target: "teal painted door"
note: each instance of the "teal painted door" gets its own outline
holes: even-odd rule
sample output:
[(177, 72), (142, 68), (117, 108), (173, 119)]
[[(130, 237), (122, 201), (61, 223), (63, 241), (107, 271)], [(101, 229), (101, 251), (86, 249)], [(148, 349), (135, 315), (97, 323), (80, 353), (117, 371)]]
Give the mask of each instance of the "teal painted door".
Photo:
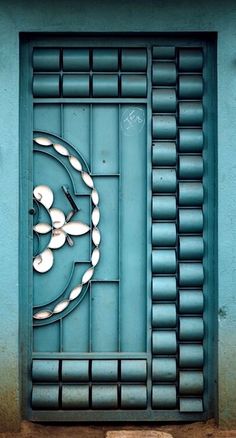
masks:
[(29, 284), (33, 322), (28, 349), (28, 364), (25, 391), (28, 418), (35, 420), (91, 421), (108, 420), (180, 420), (203, 419), (210, 415), (212, 363), (209, 358), (211, 326), (209, 307), (213, 274), (211, 252), (208, 245), (212, 238), (211, 215), (213, 187), (211, 178), (212, 172), (211, 125), (209, 108), (211, 95), (206, 86), (210, 66), (208, 45), (205, 41), (177, 40), (170, 42), (158, 40), (112, 39), (109, 44), (103, 38), (93, 41), (77, 38), (50, 38), (43, 40), (31, 40), (25, 44), (23, 69), (28, 87), (23, 91), (33, 123), (28, 123), (26, 136), (32, 145), (28, 158), (31, 198), (29, 212)]

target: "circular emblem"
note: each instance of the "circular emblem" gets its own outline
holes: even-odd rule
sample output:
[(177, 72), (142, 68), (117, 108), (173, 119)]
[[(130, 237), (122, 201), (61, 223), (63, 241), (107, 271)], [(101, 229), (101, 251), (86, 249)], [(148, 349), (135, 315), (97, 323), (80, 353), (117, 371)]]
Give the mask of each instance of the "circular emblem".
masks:
[(132, 136), (136, 135), (141, 132), (144, 126), (145, 122), (145, 113), (143, 109), (136, 107), (130, 107), (125, 110), (122, 114), (121, 121), (121, 127), (124, 134), (128, 136)]

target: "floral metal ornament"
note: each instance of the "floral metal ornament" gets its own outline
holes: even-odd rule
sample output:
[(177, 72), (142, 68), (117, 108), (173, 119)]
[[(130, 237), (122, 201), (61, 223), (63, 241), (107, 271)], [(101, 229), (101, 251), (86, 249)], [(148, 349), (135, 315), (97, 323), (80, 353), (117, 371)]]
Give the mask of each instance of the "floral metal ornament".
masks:
[(37, 145), (44, 147), (52, 147), (58, 154), (68, 158), (70, 164), (80, 175), (83, 182), (91, 191), (90, 196), (92, 204), (91, 219), (92, 227), (79, 221), (71, 220), (78, 209), (68, 189), (64, 186), (62, 188), (71, 205), (72, 209), (66, 217), (63, 211), (53, 206), (54, 198), (54, 194), (51, 188), (45, 185), (40, 185), (35, 187), (33, 193), (34, 199), (46, 209), (51, 220), (51, 224), (39, 222), (33, 228), (34, 232), (38, 234), (44, 234), (51, 233), (51, 238), (46, 248), (34, 257), (33, 266), (36, 271), (43, 274), (52, 268), (54, 260), (53, 255), (53, 251), (62, 247), (67, 242), (71, 247), (73, 244), (73, 240), (71, 236), (81, 236), (91, 231), (91, 236), (93, 247), (90, 262), (90, 267), (82, 274), (81, 282), (70, 291), (68, 298), (63, 299), (56, 304), (52, 310), (44, 309), (37, 311), (32, 317), (37, 320), (44, 320), (63, 311), (69, 306), (70, 302), (76, 299), (81, 293), (84, 286), (89, 283), (94, 274), (94, 270), (100, 259), (100, 251), (99, 247), (101, 239), (100, 232), (98, 226), (100, 220), (99, 197), (92, 178), (89, 173), (83, 170), (82, 165), (78, 158), (70, 154), (69, 150), (64, 146), (60, 144), (52, 142), (50, 138), (46, 137), (37, 137), (33, 139)]
[[(53, 250), (61, 248), (67, 241), (70, 246), (74, 245), (71, 236), (78, 236), (86, 234), (90, 230), (89, 226), (79, 221), (71, 221), (71, 219), (75, 213), (73, 209), (66, 218), (63, 211), (57, 208), (53, 208), (54, 195), (53, 192), (49, 186), (40, 185), (35, 187), (33, 193), (35, 199), (45, 207), (51, 219), (51, 224), (39, 222), (34, 226), (33, 230), (38, 234), (46, 234), (51, 232), (51, 238), (45, 250), (34, 257), (33, 266), (36, 271), (40, 273), (44, 273), (49, 271), (53, 265)], [(66, 194), (71, 196), (65, 187), (63, 187)]]

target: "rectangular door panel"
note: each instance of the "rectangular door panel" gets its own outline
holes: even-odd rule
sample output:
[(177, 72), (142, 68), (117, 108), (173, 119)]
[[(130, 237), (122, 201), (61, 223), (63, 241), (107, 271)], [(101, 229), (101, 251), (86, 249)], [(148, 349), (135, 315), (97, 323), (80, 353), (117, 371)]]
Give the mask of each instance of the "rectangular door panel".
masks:
[(211, 45), (208, 40), (176, 38), (111, 39), (108, 45), (105, 39), (55, 38), (49, 36), (47, 40), (29, 39), (22, 49), (25, 60), (21, 67), (29, 85), (22, 92), (33, 122), (28, 131), (28, 145), (33, 137), (33, 147), (23, 152), (29, 165), (33, 194), (27, 231), (30, 253), (33, 259), (28, 262), (29, 291), (23, 292), (32, 298), (30, 314), (33, 321), (26, 350), (29, 371), (25, 373), (24, 386), (27, 418), (37, 421), (153, 421), (174, 421), (201, 420), (211, 416), (212, 408), (214, 366), (211, 360), (213, 330), (214, 276), (213, 262), (214, 220), (212, 212), (214, 201), (214, 158), (212, 105), (214, 88), (209, 77), (213, 61)]

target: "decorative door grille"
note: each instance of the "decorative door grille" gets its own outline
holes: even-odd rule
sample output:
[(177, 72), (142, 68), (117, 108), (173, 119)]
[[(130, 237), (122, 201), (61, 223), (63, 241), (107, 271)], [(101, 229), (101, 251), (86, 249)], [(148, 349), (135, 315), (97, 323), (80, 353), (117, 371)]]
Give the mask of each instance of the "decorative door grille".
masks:
[(163, 421), (203, 419), (211, 416), (214, 370), (211, 358), (213, 330), (209, 304), (213, 302), (214, 208), (214, 150), (212, 142), (214, 123), (210, 106), (213, 101), (213, 86), (208, 86), (212, 49), (208, 41), (192, 39), (113, 39), (109, 47), (103, 37), (96, 41), (50, 37), (46, 40), (27, 40), (22, 51), (22, 83), (28, 114), (33, 114), (33, 123), (24, 135), (33, 146), (33, 167), (31, 161), (32, 152), (24, 152), (32, 180), (29, 205), (30, 220), (28, 253), (30, 257), (27, 294), (31, 297), (33, 327), (27, 348), (27, 370), (24, 380), (27, 418), (38, 421), (92, 421), (116, 420)]

